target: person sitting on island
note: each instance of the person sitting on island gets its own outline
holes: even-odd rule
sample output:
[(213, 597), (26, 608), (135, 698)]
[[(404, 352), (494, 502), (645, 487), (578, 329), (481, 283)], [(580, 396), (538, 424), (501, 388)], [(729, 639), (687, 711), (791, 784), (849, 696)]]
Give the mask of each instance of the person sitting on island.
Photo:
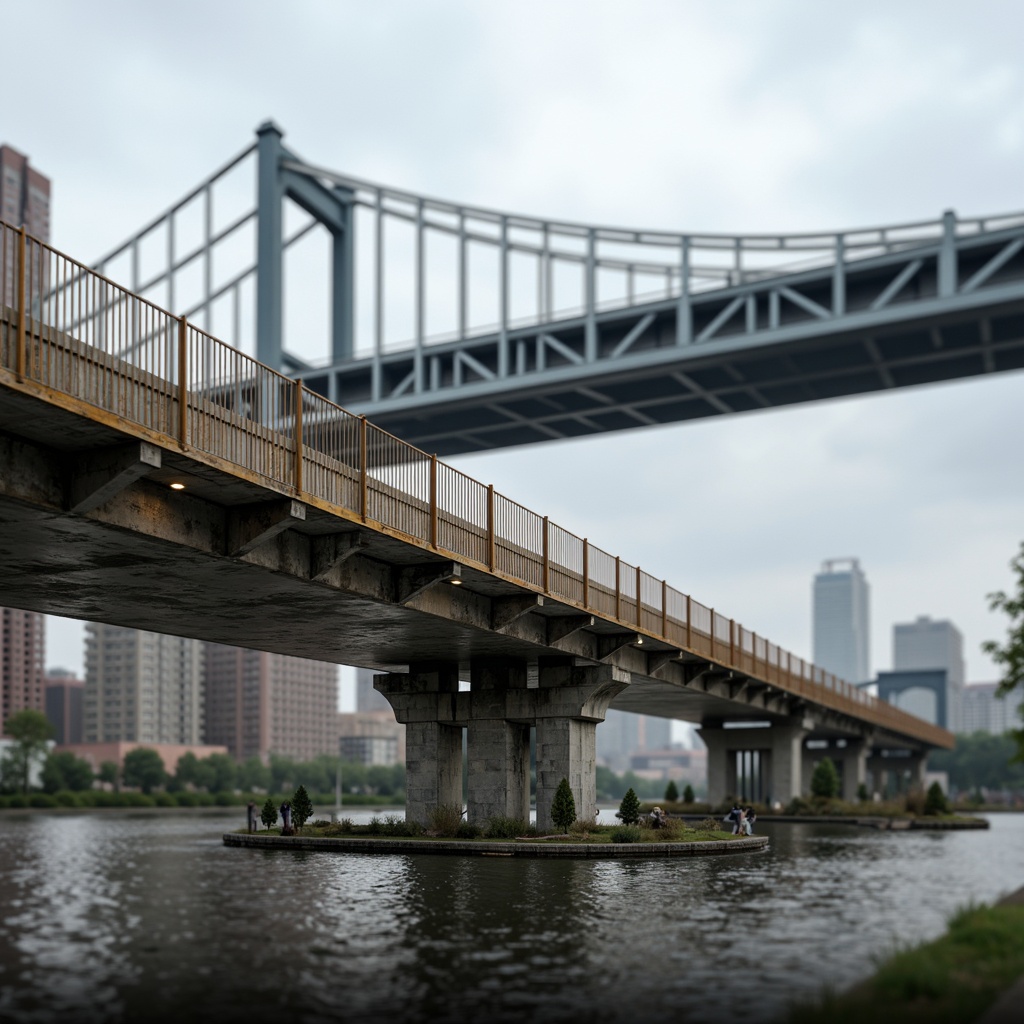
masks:
[(743, 820), (744, 831), (747, 836), (753, 835), (753, 825), (756, 821), (756, 813), (753, 807), (751, 807), (746, 810)]
[(667, 822), (668, 816), (660, 807), (656, 806), (650, 814), (650, 823), (652, 828), (657, 829), (662, 828)]
[(736, 835), (739, 831), (742, 812), (738, 804), (734, 804), (732, 808), (723, 820), (726, 823), (732, 824), (732, 834)]

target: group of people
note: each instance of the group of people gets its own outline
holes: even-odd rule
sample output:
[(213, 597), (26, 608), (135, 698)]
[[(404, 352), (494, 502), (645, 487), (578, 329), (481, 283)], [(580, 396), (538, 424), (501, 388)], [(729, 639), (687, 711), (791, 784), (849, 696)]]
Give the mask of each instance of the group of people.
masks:
[(727, 823), (732, 823), (732, 834), (753, 835), (753, 826), (756, 821), (756, 813), (753, 807), (742, 808), (737, 802), (723, 820)]

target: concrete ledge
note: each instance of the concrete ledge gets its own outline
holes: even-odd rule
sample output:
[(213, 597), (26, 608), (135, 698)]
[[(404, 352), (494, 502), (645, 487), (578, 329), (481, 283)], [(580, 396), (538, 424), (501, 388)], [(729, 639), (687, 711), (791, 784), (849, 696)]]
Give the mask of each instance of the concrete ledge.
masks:
[(762, 850), (768, 845), (768, 836), (755, 836), (734, 840), (679, 843), (666, 842), (625, 844), (603, 843), (596, 844), (545, 842), (504, 842), (431, 839), (400, 839), (313, 837), (289, 837), (242, 833), (223, 834), (223, 842), (227, 846), (252, 848), (375, 854), (434, 854), (466, 856), (501, 856), (505, 857), (603, 859), (658, 858), (744, 853)]

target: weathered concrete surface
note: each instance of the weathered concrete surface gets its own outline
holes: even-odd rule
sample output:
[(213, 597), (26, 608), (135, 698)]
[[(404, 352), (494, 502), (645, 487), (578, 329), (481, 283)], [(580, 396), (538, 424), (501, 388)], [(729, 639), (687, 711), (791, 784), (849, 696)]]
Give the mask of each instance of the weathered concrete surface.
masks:
[(756, 852), (768, 847), (768, 836), (755, 836), (729, 840), (686, 843), (585, 844), (561, 843), (552, 841), (492, 842), (461, 841), (457, 840), (297, 837), (240, 833), (223, 834), (224, 845), (245, 848), (379, 854), (416, 854), (568, 859), (642, 859), (735, 854)]

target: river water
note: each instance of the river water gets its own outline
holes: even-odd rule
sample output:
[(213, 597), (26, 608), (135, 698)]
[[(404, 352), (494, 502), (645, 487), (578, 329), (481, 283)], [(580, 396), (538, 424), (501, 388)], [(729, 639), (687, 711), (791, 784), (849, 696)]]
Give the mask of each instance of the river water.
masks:
[(228, 849), (220, 835), (240, 824), (238, 811), (228, 815), (167, 816), (141, 813), (0, 815), (0, 1018), (5, 1022), (223, 1021), (560, 1022), (718, 1022), (741, 1000), (747, 1021), (767, 1021), (826, 983), (840, 988), (872, 972), (873, 958), (900, 944), (938, 936), (951, 912), (969, 902), (990, 901), (1024, 884), (1024, 815), (994, 815), (990, 832), (882, 833), (835, 825), (767, 825), (771, 846), (765, 853), (649, 862), (611, 862), (357, 855)]

